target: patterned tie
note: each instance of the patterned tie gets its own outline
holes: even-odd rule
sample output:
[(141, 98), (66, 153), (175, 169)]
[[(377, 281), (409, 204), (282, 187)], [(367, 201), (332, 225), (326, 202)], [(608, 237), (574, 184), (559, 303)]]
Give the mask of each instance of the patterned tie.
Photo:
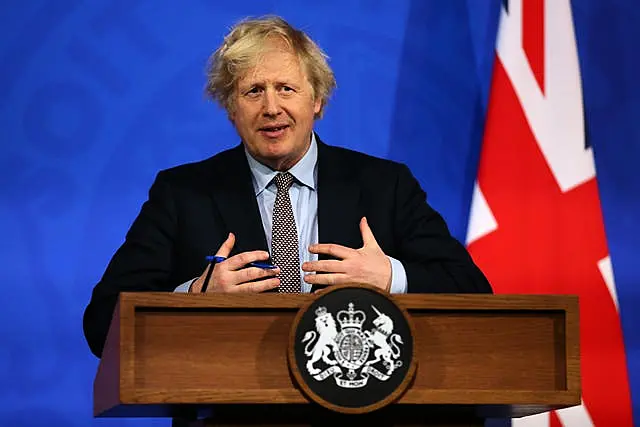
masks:
[(299, 252), (297, 231), (289, 194), (289, 189), (293, 183), (294, 177), (288, 172), (276, 174), (275, 180), (277, 188), (277, 193), (273, 211), (272, 236), (272, 257), (274, 264), (280, 268), (281, 272), (279, 276), (281, 282), (278, 288), (279, 292), (292, 293), (299, 293), (301, 289)]

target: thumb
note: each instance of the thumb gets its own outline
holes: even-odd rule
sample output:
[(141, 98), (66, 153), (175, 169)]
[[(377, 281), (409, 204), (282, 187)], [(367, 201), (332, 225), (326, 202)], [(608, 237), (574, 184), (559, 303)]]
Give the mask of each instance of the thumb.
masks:
[(232, 250), (235, 243), (235, 236), (233, 233), (229, 233), (228, 237), (227, 238), (222, 244), (218, 250), (216, 254), (218, 256), (228, 257)]
[(364, 247), (379, 247), (379, 246), (368, 224), (366, 217), (363, 217), (360, 222), (360, 229), (363, 241)]

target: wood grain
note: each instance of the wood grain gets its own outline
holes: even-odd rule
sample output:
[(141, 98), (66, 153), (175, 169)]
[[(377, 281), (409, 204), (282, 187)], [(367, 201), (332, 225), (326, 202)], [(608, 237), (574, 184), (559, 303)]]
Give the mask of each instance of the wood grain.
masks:
[[(94, 410), (96, 415), (118, 413), (119, 409), (141, 405), (147, 409), (158, 408), (159, 414), (184, 405), (208, 405), (259, 404), (282, 406), (309, 403), (292, 379), (287, 364), (287, 352), (290, 330), (299, 308), (310, 303), (315, 295), (203, 295), (160, 293), (122, 293), (116, 310), (94, 385)], [(392, 407), (413, 407), (424, 404), (471, 405), (500, 405), (505, 408), (521, 408), (527, 413), (580, 404), (579, 322), (577, 297), (540, 295), (416, 295), (394, 295), (394, 300), (409, 313), (413, 325), (417, 367), (415, 380)]]

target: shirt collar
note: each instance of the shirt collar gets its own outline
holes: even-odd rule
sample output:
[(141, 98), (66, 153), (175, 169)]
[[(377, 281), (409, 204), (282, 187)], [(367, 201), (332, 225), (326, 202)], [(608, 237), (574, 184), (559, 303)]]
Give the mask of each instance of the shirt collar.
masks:
[[(292, 174), (297, 181), (315, 191), (316, 188), (314, 176), (314, 171), (317, 160), (317, 144), (315, 135), (312, 131), (311, 143), (309, 148), (305, 154), (288, 172)], [(256, 196), (263, 192), (272, 181), (278, 172), (259, 162), (251, 156), (245, 148), (245, 152), (252, 175), (252, 180)]]

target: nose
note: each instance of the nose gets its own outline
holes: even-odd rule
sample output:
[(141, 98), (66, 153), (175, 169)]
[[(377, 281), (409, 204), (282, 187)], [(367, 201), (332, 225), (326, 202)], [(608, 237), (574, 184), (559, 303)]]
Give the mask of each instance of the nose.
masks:
[(264, 107), (263, 105), (264, 111), (264, 116), (277, 116), (281, 111), (277, 94), (275, 90), (269, 87), (264, 93)]

